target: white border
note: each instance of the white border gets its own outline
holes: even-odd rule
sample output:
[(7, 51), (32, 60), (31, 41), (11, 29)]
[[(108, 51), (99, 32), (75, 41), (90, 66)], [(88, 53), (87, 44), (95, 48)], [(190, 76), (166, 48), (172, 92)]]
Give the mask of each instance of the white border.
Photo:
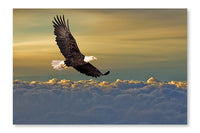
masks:
[[(184, 0), (139, 0), (135, 1), (127, 0), (120, 1), (112, 0), (111, 1), (107, 0), (96, 1), (92, 0), (75, 0), (71, 1), (63, 0), (46, 0), (48, 1), (36, 0), (29, 1), (21, 0), (7, 0), (2, 3), (1, 8), (1, 32), (0, 30), (1, 38), (0, 51), (1, 57), (1, 70), (0, 68), (1, 77), (0, 81), (1, 81), (0, 103), (1, 107), (0, 116), (0, 127), (1, 132), (29, 133), (42, 132), (54, 133), (57, 132), (85, 132), (89, 133), (95, 132), (99, 133), (104, 132), (114, 132), (116, 133), (123, 132), (127, 133), (132, 132), (143, 132), (147, 133), (151, 132), (155, 133), (160, 132), (164, 133), (175, 132), (179, 132), (183, 133), (190, 132), (196, 132), (200, 131), (199, 120), (200, 109), (199, 104), (200, 99), (199, 76), (200, 75), (199, 70), (200, 66), (199, 59), (200, 55), (199, 54), (200, 47), (199, 36), (200, 25), (199, 12), (200, 10), (198, 1)], [(12, 124), (12, 9), (15, 8), (187, 8), (188, 10), (188, 83), (189, 87), (188, 98), (188, 126), (179, 126), (175, 125), (171, 126), (167, 125), (163, 126), (155, 126), (150, 125), (146, 126), (143, 125), (123, 126), (118, 125), (114, 126), (96, 126), (92, 125), (82, 126), (52, 125), (38, 125), (16, 126)]]

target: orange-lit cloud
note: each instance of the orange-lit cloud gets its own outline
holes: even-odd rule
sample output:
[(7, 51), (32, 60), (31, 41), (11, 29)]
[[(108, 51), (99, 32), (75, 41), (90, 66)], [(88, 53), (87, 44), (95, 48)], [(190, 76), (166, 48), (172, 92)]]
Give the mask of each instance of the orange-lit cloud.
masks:
[(147, 83), (146, 81), (122, 80), (118, 79), (114, 82), (109, 82), (105, 81), (101, 82), (92, 79), (88, 80), (71, 81), (69, 80), (58, 80), (54, 78), (46, 82), (36, 81), (29, 82), (16, 80), (13, 83), (13, 110), (14, 113), (13, 118), (15, 124), (67, 124), (133, 124), (187, 124), (187, 82), (180, 82), (176, 81), (166, 82), (161, 82), (153, 78), (149, 79)]

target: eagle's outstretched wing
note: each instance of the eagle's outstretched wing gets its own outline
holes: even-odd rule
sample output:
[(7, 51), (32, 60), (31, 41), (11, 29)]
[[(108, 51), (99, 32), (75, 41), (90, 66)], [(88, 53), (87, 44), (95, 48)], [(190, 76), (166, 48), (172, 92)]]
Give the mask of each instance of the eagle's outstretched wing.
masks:
[(105, 75), (107, 75), (111, 72), (109, 71), (103, 74), (95, 67), (89, 63), (85, 63), (87, 64), (77, 66), (75, 67), (74, 68), (81, 73), (85, 74), (89, 76), (95, 77), (99, 77)]
[(60, 16), (59, 18), (57, 15), (56, 19), (54, 16), (54, 21), (52, 21), (54, 25), (53, 24), (54, 28), (54, 34), (56, 35), (56, 39), (57, 45), (58, 45), (61, 52), (66, 59), (70, 57), (72, 57), (76, 55), (82, 55), (76, 43), (76, 42), (69, 29), (69, 24), (67, 19), (67, 27), (66, 24), (65, 19), (63, 14), (63, 17)]

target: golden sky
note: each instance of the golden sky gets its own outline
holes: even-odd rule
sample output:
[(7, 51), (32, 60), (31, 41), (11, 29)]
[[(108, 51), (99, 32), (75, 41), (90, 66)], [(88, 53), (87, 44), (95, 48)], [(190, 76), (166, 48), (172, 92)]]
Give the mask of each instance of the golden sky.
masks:
[(54, 59), (64, 59), (60, 53), (55, 41), (55, 37), (53, 31), (52, 20), (55, 15), (65, 15), (65, 18), (69, 18), (70, 29), (77, 42), (80, 49), (83, 54), (96, 56), (99, 60), (92, 63), (103, 69), (109, 68), (114, 69), (147, 69), (154, 66), (155, 69), (167, 69), (169, 68), (179, 70), (179, 69), (186, 75), (187, 65), (187, 9), (155, 9), (149, 10), (139, 9), (141, 10), (127, 9), (122, 10), (116, 9), (47, 9), (13, 9), (13, 59), (14, 75), (20, 75), (21, 71), (19, 73), (18, 69), (23, 68), (32, 68), (33, 72), (35, 68), (51, 68), (50, 62)]

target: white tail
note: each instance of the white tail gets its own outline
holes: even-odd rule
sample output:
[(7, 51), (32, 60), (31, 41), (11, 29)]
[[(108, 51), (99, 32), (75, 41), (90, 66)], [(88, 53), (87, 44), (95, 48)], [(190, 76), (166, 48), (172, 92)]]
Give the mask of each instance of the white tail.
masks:
[(64, 69), (63, 65), (65, 65), (64, 61), (62, 60), (52, 60), (52, 63), (51, 63), (54, 69), (55, 69), (60, 71)]

